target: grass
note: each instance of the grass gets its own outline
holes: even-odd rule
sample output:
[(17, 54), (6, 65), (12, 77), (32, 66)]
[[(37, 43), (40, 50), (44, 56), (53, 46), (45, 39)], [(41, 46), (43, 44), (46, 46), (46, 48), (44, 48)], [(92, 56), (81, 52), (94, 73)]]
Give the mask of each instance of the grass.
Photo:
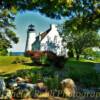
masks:
[[(97, 74), (94, 68), (95, 64), (96, 63), (92, 62), (82, 59), (80, 61), (74, 60), (76, 59), (71, 59), (67, 60), (63, 69), (57, 69), (57, 65), (56, 68), (52, 66), (53, 67), (39, 66), (41, 67), (35, 66), (34, 67), (31, 63), (31, 60), (29, 58), (22, 56), (0, 56), (0, 73), (1, 73), (0, 75), (6, 75), (6, 76), (19, 71), (19, 77), (22, 73), (22, 76), (28, 75), (32, 76), (33, 81), (35, 82), (37, 78), (37, 77), (42, 77), (42, 79), (44, 78), (43, 75), (46, 76), (50, 77), (50, 80), (48, 82), (49, 85), (48, 86), (52, 83), (53, 80), (54, 84), (54, 88), (58, 83), (57, 82), (56, 71), (59, 75), (59, 72), (62, 73), (62, 76), (58, 77), (60, 78), (59, 80), (61, 81), (63, 79), (69, 77), (67, 78), (72, 78), (75, 82), (79, 82), (79, 83), (89, 87), (90, 86), (100, 86), (100, 82), (99, 84), (100, 78), (98, 81), (98, 77), (100, 77), (100, 74), (97, 75)], [(20, 63), (12, 63), (15, 61), (19, 60), (17, 61), (21, 60), (25, 60), (27, 62), (26, 64)], [(37, 72), (38, 75), (35, 75), (34, 77), (34, 72)], [(41, 75), (39, 76), (39, 72), (41, 72)], [(23, 69), (23, 73), (22, 71)]]
[(74, 73), (80, 75), (78, 76), (83, 75), (93, 72), (95, 73), (96, 71), (94, 69), (95, 64), (91, 62), (82, 61), (78, 61), (74, 59), (69, 59), (67, 63), (66, 64), (67, 69), (68, 68), (70, 72), (68, 73)]
[[(34, 69), (38, 69), (38, 67), (36, 66), (32, 66), (25, 64), (27, 65), (19, 63), (17, 64), (13, 64), (13, 62), (19, 59), (23, 59), (29, 63), (31, 63), (31, 62), (30, 58), (29, 58), (22, 56), (17, 57), (19, 56), (0, 56), (0, 73), (10, 73), (18, 71), (16, 70), (25, 69), (29, 69), (33, 68)], [(80, 70), (78, 71), (82, 70), (82, 72), (86, 72), (92, 70), (93, 70), (94, 63), (92, 61), (86, 60), (81, 59), (80, 61), (76, 61), (75, 59), (69, 59), (66, 64), (65, 67), (65, 69), (68, 67), (72, 68), (70, 69)], [(49, 69), (50, 71), (50, 68)]]
[(22, 56), (17, 57), (19, 56), (0, 56), (0, 73), (6, 74), (16, 72), (18, 70), (25, 69), (29, 69), (34, 68), (32, 69), (37, 69), (37, 67), (36, 66), (32, 66), (19, 63), (17, 64), (12, 63), (17, 60), (15, 59), (19, 59), (17, 58), (22, 59), (23, 59), (30, 63), (31, 61), (29, 58)]
[[(94, 61), (91, 60), (81, 59), (80, 60), (76, 60), (75, 58), (71, 58), (71, 59), (69, 59), (67, 63), (70, 64), (71, 66), (73, 65), (73, 66), (77, 66), (78, 65), (78, 66), (94, 66)], [(71, 64), (73, 64), (71, 65)]]
[(78, 61), (74, 59), (69, 59), (67, 63), (66, 62), (66, 66), (68, 70), (68, 75), (69, 73), (68, 77), (70, 77), (77, 82), (81, 83), (83, 85), (84, 87), (84, 85), (88, 87), (92, 86), (97, 87), (95, 86), (99, 87), (100, 85), (100, 77), (99, 79), (100, 75), (99, 73), (97, 74), (95, 69), (94, 68), (96, 62), (92, 62), (88, 60), (89, 61), (81, 59), (82, 60)]
[(100, 63), (100, 58), (94, 58), (96, 59), (92, 60), (80, 59), (81, 62), (87, 62), (96, 63)]

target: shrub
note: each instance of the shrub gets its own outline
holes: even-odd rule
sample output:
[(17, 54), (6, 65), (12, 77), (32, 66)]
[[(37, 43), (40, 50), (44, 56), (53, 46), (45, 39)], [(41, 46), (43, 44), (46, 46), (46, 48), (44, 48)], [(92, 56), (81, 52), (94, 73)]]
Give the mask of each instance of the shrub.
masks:
[(42, 52), (38, 51), (34, 51), (32, 54), (31, 58), (33, 62), (33, 63), (37, 64), (41, 64), (40, 60), (41, 62), (40, 58), (41, 60), (42, 55)]
[(51, 51), (27, 51), (26, 54), (28, 56), (30, 56), (34, 64), (42, 65), (53, 66), (57, 67), (58, 68), (63, 68), (64, 66), (64, 65), (66, 58), (63, 56), (58, 56), (54, 53)]
[(33, 51), (28, 51), (30, 50), (26, 51), (24, 55), (28, 57), (32, 56), (33, 55)]
[(30, 56), (34, 64), (37, 64), (48, 65), (52, 62), (54, 62), (54, 59), (57, 57), (56, 54), (52, 53), (54, 52), (48, 51), (42, 51), (44, 52), (40, 51), (28, 51), (24, 54), (27, 56)]
[(54, 53), (50, 51), (45, 51), (44, 50), (43, 55), (47, 56), (46, 57), (45, 63), (49, 65), (54, 65), (56, 61), (57, 57), (58, 56)]
[(59, 68), (63, 68), (66, 60), (67, 59), (63, 56), (57, 56), (57, 59), (55, 61), (55, 66), (57, 66)]
[(16, 57), (12, 63), (15, 64), (23, 64), (27, 62), (27, 58), (26, 60), (23, 56), (23, 58), (21, 57)]
[(47, 59), (47, 63), (50, 65), (52, 65), (58, 68), (63, 68), (66, 60), (67, 59), (63, 56), (58, 56), (54, 53), (50, 51), (44, 51), (43, 53), (46, 55)]
[[(96, 87), (100, 86), (99, 79), (98, 78), (98, 74), (94, 71), (86, 72), (84, 73), (75, 69), (70, 69), (73, 71), (68, 72), (68, 76), (77, 82), (78, 82), (84, 86), (87, 87)], [(98, 82), (95, 81), (99, 80), (98, 81)], [(99, 83), (99, 84), (98, 85), (98, 83)]]

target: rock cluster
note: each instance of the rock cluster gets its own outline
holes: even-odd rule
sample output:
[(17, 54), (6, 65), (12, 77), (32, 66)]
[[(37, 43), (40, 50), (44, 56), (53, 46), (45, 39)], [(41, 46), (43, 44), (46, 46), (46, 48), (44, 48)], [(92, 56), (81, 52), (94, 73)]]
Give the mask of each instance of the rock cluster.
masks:
[(7, 99), (7, 100), (10, 99), (14, 98), (18, 99), (33, 98), (31, 97), (43, 96), (39, 94), (46, 93), (47, 92), (47, 88), (44, 83), (43, 81), (38, 81), (37, 83), (33, 84), (27, 81), (27, 80), (20, 77), (16, 77), (18, 78), (9, 79), (6, 83), (2, 77), (0, 80), (0, 100)]
[[(4, 79), (0, 79), (0, 100), (6, 99), (9, 100), (20, 99), (24, 99), (28, 100), (28, 98), (46, 98), (50, 97), (48, 98), (52, 97), (49, 92), (47, 88), (47, 87), (42, 80), (38, 80), (35, 84), (32, 84), (28, 79), (26, 80), (25, 78), (17, 77), (15, 78), (10, 79), (6, 82), (5, 83)], [(61, 83), (62, 89), (65, 95), (69, 97), (73, 96), (75, 93), (75, 84), (73, 80), (71, 79), (65, 79), (61, 81)]]

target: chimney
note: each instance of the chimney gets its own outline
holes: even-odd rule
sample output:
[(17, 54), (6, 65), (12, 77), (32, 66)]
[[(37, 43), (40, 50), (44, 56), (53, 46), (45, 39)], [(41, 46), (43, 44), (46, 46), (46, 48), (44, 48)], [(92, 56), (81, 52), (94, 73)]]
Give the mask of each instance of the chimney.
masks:
[(57, 28), (55, 24), (51, 24), (50, 27), (51, 29), (56, 30), (57, 30)]

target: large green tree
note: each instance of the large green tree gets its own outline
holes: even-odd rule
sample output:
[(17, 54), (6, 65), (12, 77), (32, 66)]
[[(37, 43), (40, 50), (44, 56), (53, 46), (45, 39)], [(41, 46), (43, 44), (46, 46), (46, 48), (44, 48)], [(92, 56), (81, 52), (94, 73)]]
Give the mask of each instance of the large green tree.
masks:
[[(53, 18), (61, 18), (61, 16), (65, 16), (65, 17), (67, 16), (73, 18), (71, 17), (75, 17), (75, 14), (79, 15), (79, 16), (83, 14), (85, 14), (88, 19), (86, 20), (93, 20), (97, 18), (99, 18), (100, 14), (99, 16), (100, 12), (100, 0), (0, 0), (1, 1), (0, 3), (0, 7), (3, 7), (8, 9), (12, 9), (14, 13), (15, 12), (16, 12), (17, 9), (18, 11), (21, 10), (21, 11), (24, 10), (36, 10), (41, 12), (41, 13)], [(80, 14), (76, 12), (81, 12)]]
[(11, 43), (12, 45), (12, 40), (15, 44), (16, 43), (18, 42), (18, 38), (16, 36), (15, 31), (14, 33), (13, 28), (15, 28), (15, 25), (13, 24), (14, 20), (13, 22), (14, 18), (9, 11), (10, 10), (5, 9), (1, 8), (3, 9), (0, 9), (0, 55), (6, 55), (7, 53), (7, 49), (12, 47)]
[(65, 42), (66, 41), (68, 43), (67, 46), (69, 49), (70, 50), (73, 52), (72, 50), (74, 50), (76, 55), (76, 59), (79, 60), (80, 55), (83, 51), (85, 49), (89, 47), (98, 47), (100, 46), (99, 42), (100, 44), (100, 35), (98, 33), (99, 28), (100, 28), (98, 24), (98, 19), (97, 21), (93, 21), (93, 24), (92, 21), (90, 25), (90, 23), (87, 22), (89, 21), (84, 22), (85, 20), (84, 21), (84, 16), (78, 16), (70, 20), (67, 20), (61, 27), (62, 32), (61, 30), (62, 34), (63, 32), (62, 36)]
[(71, 42), (68, 42), (68, 48), (70, 48), (71, 52), (74, 48), (74, 52), (75, 50), (77, 60), (78, 60), (80, 55), (83, 51), (85, 48), (90, 47), (98, 47), (100, 46), (99, 42), (100, 44), (100, 38), (98, 34), (97, 33), (100, 27), (100, 5), (99, 7), (100, 1), (96, 0), (77, 0), (73, 1), (76, 3), (74, 5), (71, 9), (72, 10), (69, 10), (71, 14), (69, 14), (70, 16), (66, 21), (64, 24), (62, 29), (63, 37), (65, 41), (72, 40)]

